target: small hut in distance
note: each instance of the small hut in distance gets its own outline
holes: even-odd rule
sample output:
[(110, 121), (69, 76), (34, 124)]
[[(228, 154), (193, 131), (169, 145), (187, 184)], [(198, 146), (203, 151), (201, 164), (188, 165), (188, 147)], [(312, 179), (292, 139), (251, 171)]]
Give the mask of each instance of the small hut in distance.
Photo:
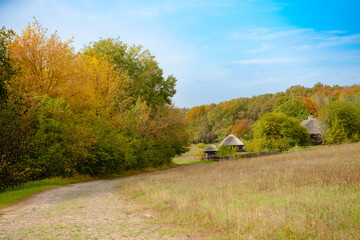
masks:
[(205, 154), (205, 159), (210, 159), (216, 157), (216, 153), (218, 150), (216, 146), (214, 145), (210, 145), (203, 150), (203, 151)]
[(231, 134), (230, 134), (218, 145), (221, 146), (228, 146), (235, 147), (237, 152), (241, 152), (245, 151), (244, 147), (244, 143), (235, 136)]
[(318, 145), (322, 144), (322, 136), (319, 125), (318, 121), (316, 118), (315, 119), (311, 113), (308, 117), (308, 119), (302, 121), (301, 124), (303, 126), (307, 128), (309, 133), (311, 137), (311, 145)]

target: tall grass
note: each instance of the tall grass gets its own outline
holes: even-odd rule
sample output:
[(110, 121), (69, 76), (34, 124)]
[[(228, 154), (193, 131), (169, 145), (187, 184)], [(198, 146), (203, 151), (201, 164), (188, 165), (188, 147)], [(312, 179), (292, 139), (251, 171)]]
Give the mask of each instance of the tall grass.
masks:
[(173, 222), (192, 230), (207, 232), (210, 238), (219, 239), (360, 239), (360, 144), (348, 144), (338, 146), (326, 147), (314, 150), (296, 152), (250, 159), (243, 159), (203, 165), (196, 165), (174, 171), (128, 179), (119, 186), (122, 192), (150, 205), (161, 213), (161, 220), (168, 222)]

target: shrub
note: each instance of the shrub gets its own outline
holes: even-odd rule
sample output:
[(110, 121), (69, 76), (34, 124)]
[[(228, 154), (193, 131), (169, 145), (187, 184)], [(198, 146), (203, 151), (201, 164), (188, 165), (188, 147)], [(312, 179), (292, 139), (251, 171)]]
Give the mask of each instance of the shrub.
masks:
[(16, 115), (15, 110), (12, 105), (3, 103), (4, 104), (0, 104), (0, 152), (0, 191), (10, 186), (16, 185), (17, 183), (29, 181), (33, 177), (28, 174), (25, 174), (25, 170), (28, 166), (26, 160), (29, 154), (31, 154), (32, 150), (29, 143), (32, 134), (24, 126), (21, 121)]
[(358, 135), (360, 135), (360, 106), (346, 101), (337, 100), (332, 102), (326, 107), (325, 111), (326, 115), (325, 122), (328, 127), (328, 130), (325, 137), (328, 144), (339, 144), (348, 141), (356, 141)]
[(306, 128), (300, 125), (299, 121), (297, 119), (287, 116), (283, 113), (277, 113), (273, 112), (264, 114), (262, 118), (255, 123), (253, 129), (253, 141), (251, 145), (250, 144), (250, 149), (257, 151), (280, 149), (284, 149), (292, 147), (296, 145), (302, 146), (309, 145), (310, 141), (310, 136)]
[(216, 152), (216, 155), (219, 156), (229, 156), (235, 154), (236, 150), (236, 147), (228, 146), (224, 145), (220, 147), (219, 146), (219, 151)]
[(201, 149), (199, 152), (194, 155), (198, 157), (198, 160), (202, 160), (204, 158), (205, 154)]
[(60, 98), (57, 99), (46, 96), (42, 96), (40, 99), (40, 107), (38, 110), (38, 116), (39, 120), (37, 130), (30, 144), (34, 150), (30, 157), (30, 166), (33, 168), (39, 168), (42, 172), (42, 177), (71, 176), (75, 171), (75, 163), (84, 159), (87, 152), (83, 142), (86, 138), (80, 130), (81, 128), (77, 124), (77, 116), (73, 113), (65, 100)]
[(200, 143), (195, 146), (200, 149), (205, 148), (206, 148), (207, 145), (203, 143)]

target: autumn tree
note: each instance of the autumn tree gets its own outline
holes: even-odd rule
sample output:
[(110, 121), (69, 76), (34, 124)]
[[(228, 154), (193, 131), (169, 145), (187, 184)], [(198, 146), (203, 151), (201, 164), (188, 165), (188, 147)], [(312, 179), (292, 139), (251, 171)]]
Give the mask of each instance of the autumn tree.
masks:
[(196, 107), (190, 109), (186, 114), (185, 118), (192, 140), (192, 142), (197, 143), (201, 142), (206, 143), (212, 143), (216, 141), (216, 137), (211, 125), (210, 124), (208, 120), (208, 115), (211, 110), (216, 106), (215, 104), (211, 104), (209, 105), (203, 105)]
[(249, 134), (252, 128), (252, 126), (254, 122), (253, 120), (246, 118), (238, 120), (237, 120), (232, 128), (232, 132), (231, 133), (240, 138), (244, 138), (247, 139), (249, 138)]
[(114, 68), (112, 64), (108, 62), (106, 58), (102, 56), (96, 55), (89, 56), (79, 52), (74, 58), (73, 65), (68, 68), (71, 69), (71, 75), (69, 76), (69, 80), (63, 92), (64, 97), (68, 100), (70, 104), (76, 112), (93, 111), (114, 111), (121, 112), (125, 110), (126, 106), (130, 103), (131, 99), (128, 90), (131, 86), (133, 82), (126, 74), (121, 74)]
[(313, 116), (316, 117), (319, 115), (320, 107), (310, 98), (306, 97), (302, 97), (302, 103), (303, 101), (306, 105), (307, 111), (308, 113), (312, 113)]
[(46, 94), (53, 96), (59, 96), (61, 91), (65, 87), (69, 80), (69, 75), (67, 70), (73, 61), (73, 54), (70, 47), (71, 40), (63, 42), (56, 33), (52, 34), (51, 37), (47, 36), (47, 30), (41, 26), (39, 22), (35, 21), (34, 23), (28, 25), (21, 35), (16, 35), (9, 47), (10, 56), (14, 63), (16, 70), (19, 74), (12, 81), (11, 87), (19, 89), (24, 92), (31, 92), (39, 94), (39, 95)]

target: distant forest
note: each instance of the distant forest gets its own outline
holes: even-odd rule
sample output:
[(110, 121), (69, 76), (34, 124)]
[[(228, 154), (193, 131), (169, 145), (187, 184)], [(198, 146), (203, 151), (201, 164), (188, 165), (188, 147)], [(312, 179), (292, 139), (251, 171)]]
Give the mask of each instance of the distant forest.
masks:
[[(274, 124), (283, 114), (299, 123), (307, 118), (310, 113), (319, 120), (324, 132), (324, 140), (328, 143), (340, 143), (348, 141), (358, 141), (360, 132), (360, 86), (356, 85), (343, 87), (337, 85), (333, 86), (328, 86), (317, 82), (312, 88), (307, 88), (299, 85), (291, 87), (284, 92), (280, 92), (275, 94), (265, 94), (248, 98), (239, 98), (217, 104), (213, 104), (197, 106), (187, 110), (186, 119), (193, 143), (215, 143), (219, 142), (229, 134), (233, 134), (242, 140), (247, 143), (253, 142), (256, 132), (255, 126), (259, 125), (263, 117), (267, 114), (278, 115), (271, 120)], [(271, 139), (270, 134), (268, 132), (266, 138)]]

